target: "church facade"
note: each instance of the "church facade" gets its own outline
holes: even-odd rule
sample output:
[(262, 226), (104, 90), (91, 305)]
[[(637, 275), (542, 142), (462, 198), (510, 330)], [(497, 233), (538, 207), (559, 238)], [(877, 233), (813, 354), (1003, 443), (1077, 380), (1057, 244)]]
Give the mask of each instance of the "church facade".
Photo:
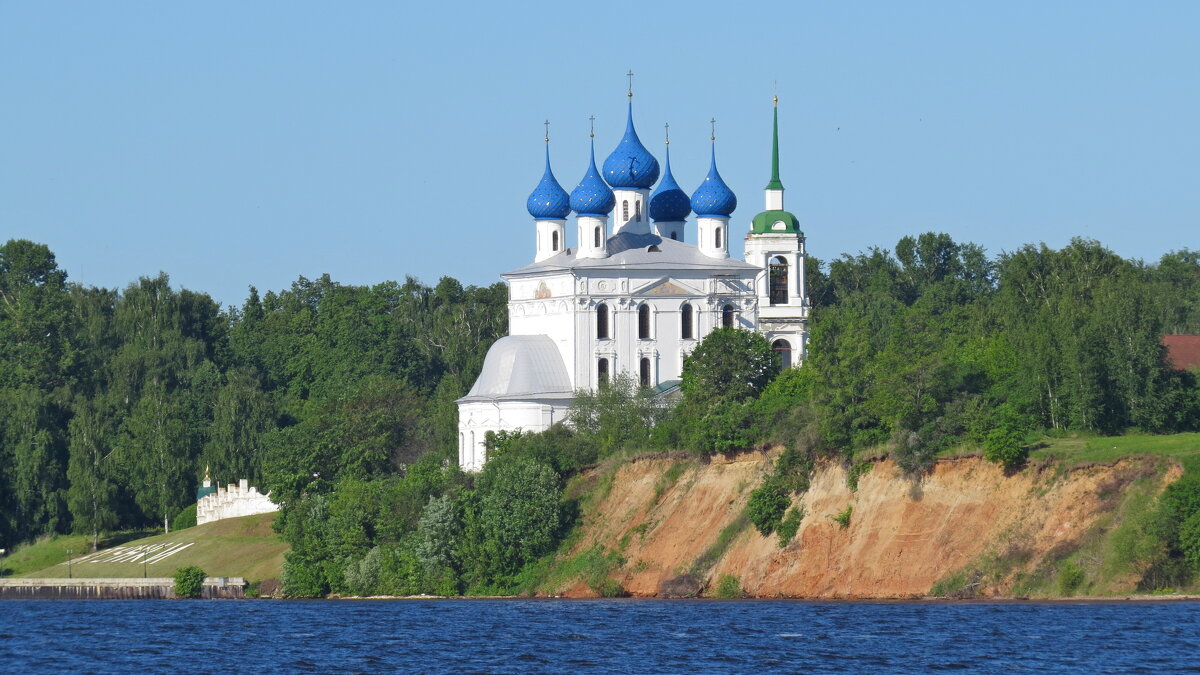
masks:
[[(620, 373), (630, 373), (643, 386), (669, 390), (678, 383), (684, 359), (708, 333), (723, 326), (759, 331), (772, 343), (785, 367), (799, 364), (806, 347), (809, 304), (804, 284), (805, 238), (794, 215), (784, 209), (782, 184), (779, 177), (778, 104), (774, 111), (771, 178), (765, 190), (765, 209), (751, 220), (741, 261), (729, 257), (730, 227), (737, 200), (717, 171), (715, 136), (709, 173), (690, 196), (679, 187), (671, 171), (668, 139), (661, 176), (659, 162), (642, 144), (634, 128), (631, 91), (626, 133), (599, 170), (596, 165), (593, 134), (591, 157), (583, 178), (569, 195), (559, 184), (550, 167), (548, 141), (544, 176), (526, 202), (535, 225), (534, 262), (502, 275), (509, 288), (509, 335), (494, 343), (470, 392), (459, 401), (459, 464), (466, 471), (478, 471), (486, 461), (485, 438), (488, 431), (540, 431), (566, 418), (575, 389), (594, 389)], [(573, 213), (577, 247), (567, 248), (567, 225)], [(694, 245), (685, 232), (690, 215), (695, 217)]]

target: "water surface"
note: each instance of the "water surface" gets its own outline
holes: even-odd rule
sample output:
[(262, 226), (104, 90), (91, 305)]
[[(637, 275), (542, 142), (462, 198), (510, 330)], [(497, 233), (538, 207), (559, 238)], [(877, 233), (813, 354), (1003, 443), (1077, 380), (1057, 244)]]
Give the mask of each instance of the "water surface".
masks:
[(1197, 669), (1200, 664), (1200, 603), (839, 603), (784, 601), (533, 600), (458, 600), (446, 601), (0, 601), (0, 667), (6, 672), (285, 672), (622, 672), (626, 673), (731, 672), (923, 672), (945, 670), (992, 672), (1167, 672)]

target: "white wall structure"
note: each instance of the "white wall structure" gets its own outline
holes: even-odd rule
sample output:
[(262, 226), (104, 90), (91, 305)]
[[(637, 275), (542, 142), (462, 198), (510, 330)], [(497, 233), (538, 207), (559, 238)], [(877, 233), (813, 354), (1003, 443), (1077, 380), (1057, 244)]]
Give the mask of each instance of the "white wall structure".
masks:
[[(256, 487), (249, 486), (247, 479), (241, 479), (238, 484), (230, 484), (225, 488), (218, 487), (216, 492), (200, 498), (197, 503), (197, 525), (219, 520), (278, 511), (280, 506), (271, 501), (268, 494), (259, 493)], [(206, 479), (203, 488), (211, 488), (211, 481)]]
[[(778, 180), (777, 112), (771, 183), (767, 191), (767, 211), (756, 216), (746, 237), (746, 260), (728, 258), (730, 215), (738, 202), (716, 170), (715, 149), (709, 173), (690, 199), (675, 183), (669, 162), (658, 190), (648, 193), (659, 173), (657, 162), (636, 138), (631, 113), (625, 136), (604, 164), (604, 179), (597, 174), (593, 151), (588, 172), (568, 198), (549, 169), (528, 201), (540, 241), (574, 210), (577, 216), (578, 246), (547, 255), (544, 247), (535, 252), (535, 262), (502, 275), (509, 287), (509, 334), (490, 348), (480, 375), (468, 395), (459, 400), (459, 464), (464, 470), (477, 471), (485, 465), (487, 432), (540, 431), (566, 418), (575, 389), (593, 389), (620, 373), (629, 373), (644, 386), (666, 388), (679, 381), (684, 359), (707, 334), (724, 325), (761, 332), (780, 349), (783, 363), (796, 366), (805, 353), (808, 304), (804, 284), (804, 238), (793, 215), (782, 210), (782, 186)], [(690, 210), (698, 214), (698, 245), (684, 243), (684, 229)], [(613, 233), (608, 233), (608, 215), (616, 210)], [(780, 291), (781, 270), (785, 277), (786, 294)]]

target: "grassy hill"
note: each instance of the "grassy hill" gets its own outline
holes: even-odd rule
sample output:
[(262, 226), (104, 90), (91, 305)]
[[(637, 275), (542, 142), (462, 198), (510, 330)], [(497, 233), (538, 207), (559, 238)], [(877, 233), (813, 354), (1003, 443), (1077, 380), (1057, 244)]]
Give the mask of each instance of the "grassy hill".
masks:
[[(23, 577), (53, 578), (64, 577), (157, 577), (170, 576), (177, 568), (188, 565), (198, 565), (211, 576), (240, 576), (252, 581), (280, 577), (284, 555), (289, 547), (272, 530), (275, 514), (262, 514), (218, 521), (170, 533), (129, 540), (119, 543), (110, 540), (97, 554), (89, 554), (89, 537), (77, 535), (61, 536), (19, 548), (0, 562), (0, 573)], [(73, 562), (67, 564), (69, 550)]]

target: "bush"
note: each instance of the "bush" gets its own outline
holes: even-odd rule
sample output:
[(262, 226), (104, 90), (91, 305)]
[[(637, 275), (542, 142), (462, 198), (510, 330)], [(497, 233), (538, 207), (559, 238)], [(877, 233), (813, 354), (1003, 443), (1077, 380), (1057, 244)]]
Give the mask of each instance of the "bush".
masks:
[(173, 590), (176, 597), (190, 599), (201, 598), (206, 572), (197, 566), (186, 566), (176, 569), (174, 576), (174, 586)]
[(1080, 588), (1085, 580), (1085, 573), (1078, 565), (1070, 561), (1066, 561), (1060, 566), (1058, 576), (1058, 583), (1060, 594), (1066, 596), (1074, 595), (1076, 591)]
[(353, 595), (360, 596), (366, 596), (376, 594), (381, 574), (382, 564), (380, 547), (373, 547), (361, 559), (351, 560), (343, 572), (343, 580), (345, 588)]
[(847, 505), (846, 509), (835, 515), (829, 515), (830, 519), (837, 523), (841, 529), (847, 529), (850, 525), (852, 513), (852, 505)]
[(196, 526), (197, 522), (196, 510), (197, 506), (193, 503), (179, 511), (171, 521), (171, 526), (174, 530), (178, 531)]
[(790, 499), (786, 490), (777, 480), (769, 479), (762, 485), (751, 492), (747, 507), (747, 513), (750, 521), (763, 536), (769, 536), (780, 523), (790, 503)]
[(1193, 569), (1200, 570), (1200, 512), (1193, 514), (1179, 526), (1179, 545), (1185, 559)]
[(293, 550), (287, 554), (286, 559), (283, 565), (282, 585), (285, 596), (291, 598), (315, 598), (323, 596), (330, 591), (323, 573), (318, 563)]
[(847, 471), (847, 487), (853, 492), (857, 491), (860, 478), (870, 472), (873, 467), (873, 463), (869, 461), (865, 461), (854, 465)]
[(802, 507), (792, 507), (777, 527), (777, 533), (779, 537), (778, 544), (780, 548), (786, 548), (797, 533), (804, 516), (804, 511)]
[(740, 581), (737, 576), (730, 574), (724, 574), (720, 576), (714, 592), (714, 597), (722, 599), (731, 599), (740, 598), (744, 595), (740, 585)]
[(995, 426), (988, 431), (984, 439), (984, 458), (990, 461), (1002, 464), (1007, 468), (1012, 468), (1022, 463), (1028, 455), (1028, 449), (1024, 446), (1025, 426), (1021, 417), (1008, 405), (1003, 405), (997, 410)]

